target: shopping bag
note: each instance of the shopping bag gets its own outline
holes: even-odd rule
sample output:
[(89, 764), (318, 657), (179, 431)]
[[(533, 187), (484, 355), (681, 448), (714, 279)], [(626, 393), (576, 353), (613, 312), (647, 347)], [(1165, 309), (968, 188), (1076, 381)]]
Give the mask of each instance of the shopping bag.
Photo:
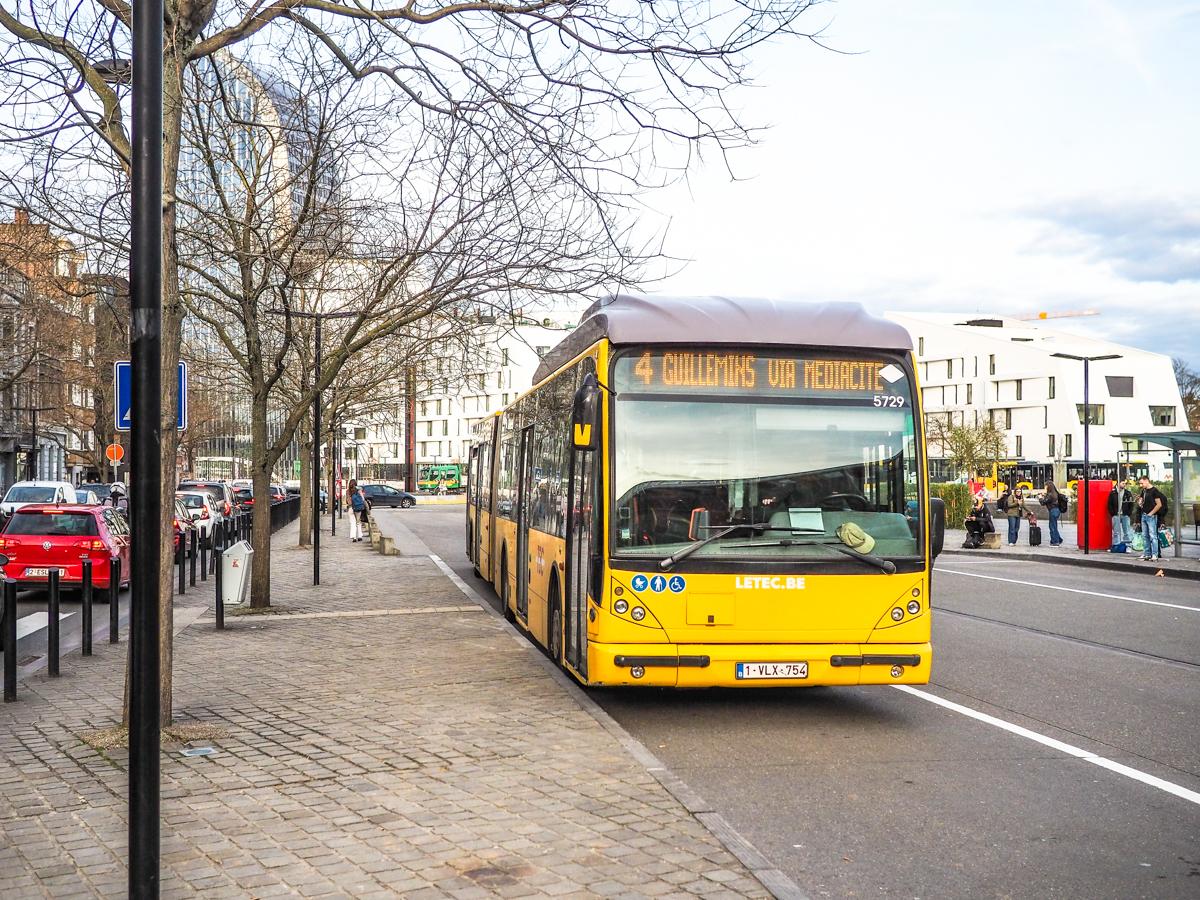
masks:
[(1166, 527), (1158, 528), (1158, 539), (1160, 548), (1170, 547), (1173, 543), (1173, 529)]
[(1135, 552), (1145, 552), (1145, 544), (1144, 537), (1140, 532), (1134, 535), (1131, 546)]

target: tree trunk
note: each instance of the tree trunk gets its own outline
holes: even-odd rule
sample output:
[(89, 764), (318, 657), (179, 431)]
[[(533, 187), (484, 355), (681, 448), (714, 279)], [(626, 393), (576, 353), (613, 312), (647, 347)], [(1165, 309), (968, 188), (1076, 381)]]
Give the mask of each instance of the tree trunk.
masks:
[(252, 563), (251, 608), (270, 607), (270, 549), (271, 545), (270, 524), (270, 487), (271, 464), (268, 460), (267, 416), (267, 402), (265, 396), (252, 399), (251, 450), (252, 479), (254, 502), (252, 517), (253, 524), (252, 543), (254, 552)]
[(310, 443), (302, 439), (303, 429), (303, 424), (298, 431), (300, 450), (300, 501), (298, 546), (308, 548), (312, 543), (311, 538), (313, 525), (312, 521), (311, 460), (311, 450)]
[[(178, 482), (176, 458), (179, 442), (176, 420), (175, 374), (179, 361), (183, 311), (180, 299), (178, 258), (176, 244), (176, 206), (174, 201), (178, 172), (182, 111), (182, 57), (177, 53), (164, 53), (163, 92), (163, 172), (162, 261), (161, 375), (160, 498), (161, 508), (158, 600), (160, 609), (159, 647), (160, 673), (160, 726), (165, 727), (173, 722), (173, 600), (174, 596), (173, 505)], [(123, 711), (123, 724), (129, 725), (129, 695), (127, 689)], [(127, 686), (131, 675), (127, 656), (126, 676)]]

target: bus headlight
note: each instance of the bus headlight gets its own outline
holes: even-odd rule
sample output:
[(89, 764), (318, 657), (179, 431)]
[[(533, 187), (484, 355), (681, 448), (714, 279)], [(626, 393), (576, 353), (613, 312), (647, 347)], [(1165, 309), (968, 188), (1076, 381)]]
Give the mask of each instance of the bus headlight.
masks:
[(920, 611), (920, 603), (915, 600), (911, 600), (907, 605), (907, 610), (909, 614), (913, 615), (917, 615)]
[(904, 616), (904, 611), (899, 607), (895, 607), (891, 612), (891, 617), (894, 621), (898, 622), (902, 620)]
[(641, 606), (634, 606), (630, 613), (631, 618), (635, 621), (640, 622), (645, 618), (646, 612)]
[(628, 611), (629, 605), (627, 601), (623, 599), (618, 599), (614, 604), (614, 611), (619, 614), (624, 614)]
[(904, 672), (904, 667), (896, 665), (891, 668), (890, 673), (893, 678), (898, 678), (902, 676)]
[(634, 666), (630, 668), (630, 672), (631, 676), (635, 679), (639, 679), (643, 677), (645, 673), (644, 667), (640, 666)]

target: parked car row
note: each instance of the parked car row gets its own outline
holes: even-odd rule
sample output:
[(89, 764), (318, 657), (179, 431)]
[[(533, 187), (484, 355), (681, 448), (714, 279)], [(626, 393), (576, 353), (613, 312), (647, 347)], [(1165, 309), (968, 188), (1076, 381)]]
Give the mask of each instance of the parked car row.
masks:
[[(51, 569), (57, 569), (62, 587), (77, 588), (82, 581), (83, 559), (92, 560), (92, 582), (100, 590), (108, 589), (112, 559), (122, 561), (122, 588), (128, 584), (130, 568), (130, 529), (123, 486), (96, 483), (74, 486), (68, 482), (28, 481), (15, 483), (0, 502), (0, 514), (7, 517), (0, 529), (0, 572), (27, 587), (47, 583)], [(193, 531), (199, 541), (211, 546), (212, 537), (228, 516), (254, 508), (253, 487), (219, 481), (187, 480), (180, 482), (173, 501), (172, 516), (174, 552), (189, 552)], [(412, 506), (412, 496), (380, 484), (363, 487), (385, 489), (371, 500), (386, 505)], [(270, 501), (275, 504), (288, 498), (284, 485), (270, 484)], [(322, 508), (327, 497), (322, 490)]]

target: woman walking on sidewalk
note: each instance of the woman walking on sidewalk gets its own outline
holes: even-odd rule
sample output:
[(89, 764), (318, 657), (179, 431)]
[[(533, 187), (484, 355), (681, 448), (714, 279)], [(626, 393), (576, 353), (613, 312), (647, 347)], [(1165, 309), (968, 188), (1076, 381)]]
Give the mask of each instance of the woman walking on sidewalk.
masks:
[(350, 536), (352, 542), (361, 542), (363, 537), (362, 522), (362, 517), (366, 510), (366, 502), (363, 493), (359, 487), (356, 480), (350, 480), (348, 490), (351, 511), (350, 522)]

